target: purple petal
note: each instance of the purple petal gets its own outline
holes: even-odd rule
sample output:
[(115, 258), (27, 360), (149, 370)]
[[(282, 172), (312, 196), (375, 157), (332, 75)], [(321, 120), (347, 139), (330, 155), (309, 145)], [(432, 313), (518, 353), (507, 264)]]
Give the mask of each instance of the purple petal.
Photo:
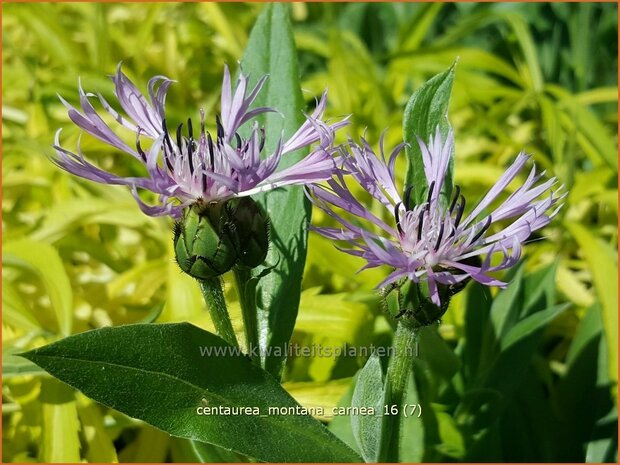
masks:
[(141, 128), (152, 138), (157, 138), (162, 132), (162, 127), (163, 119), (157, 111), (151, 107), (144, 96), (121, 70), (121, 64), (119, 63), (116, 74), (111, 78), (115, 84), (115, 93), (123, 109), (137, 124)]
[(518, 174), (525, 165), (529, 158), (524, 152), (521, 152), (515, 161), (501, 177), (467, 217), (462, 223), (463, 228), (468, 225), (498, 197)]

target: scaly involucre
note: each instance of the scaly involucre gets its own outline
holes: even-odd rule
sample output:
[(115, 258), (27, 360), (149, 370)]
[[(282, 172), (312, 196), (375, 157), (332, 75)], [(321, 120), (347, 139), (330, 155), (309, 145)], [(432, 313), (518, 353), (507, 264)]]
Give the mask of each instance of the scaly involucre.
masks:
[[(560, 189), (552, 190), (557, 181), (553, 178), (539, 183), (544, 175), (533, 166), (525, 182), (500, 203), (496, 201), (525, 166), (529, 158), (523, 151), (478, 204), (465, 215), (466, 201), (457, 186), (450, 202), (444, 206), (440, 198), (454, 142), (452, 130), (443, 142), (439, 130), (427, 145), (419, 139), (428, 191), (426, 202), (414, 206), (410, 198), (411, 188), (401, 197), (395, 183), (395, 161), (404, 144), (398, 145), (386, 161), (381, 140), (381, 157), (377, 156), (364, 138), (361, 146), (350, 140), (347, 147), (341, 147), (342, 171), (324, 185), (314, 185), (309, 188), (311, 200), (326, 213), (341, 224), (341, 228), (319, 227), (313, 228), (327, 238), (347, 243), (350, 247), (341, 249), (345, 252), (363, 258), (367, 263), (362, 269), (386, 265), (394, 270), (379, 284), (380, 288), (405, 278), (417, 283), (427, 281), (431, 301), (438, 306), (442, 305), (437, 284), (455, 285), (471, 278), (485, 285), (505, 287), (505, 283), (492, 277), (489, 273), (513, 266), (520, 258), (523, 244), (531, 233), (547, 225), (562, 205), (557, 203), (565, 196), (559, 193)], [(357, 200), (345, 183), (345, 174), (349, 173), (359, 185), (386, 208), (393, 219), (389, 224), (371, 212)], [(359, 219), (351, 220), (334, 211), (333, 206)], [(496, 253), (501, 254), (500, 260), (492, 264), (491, 258)], [(373, 232), (379, 227), (381, 234)]]
[[(254, 120), (259, 114), (278, 111), (267, 107), (252, 108), (252, 104), (263, 87), (267, 76), (262, 77), (253, 89), (248, 90), (248, 77), (240, 73), (234, 89), (227, 66), (224, 71), (221, 101), (221, 117), (216, 117), (217, 132), (214, 136), (205, 130), (204, 112), (200, 111), (200, 124), (197, 139), (190, 118), (187, 122), (186, 136), (181, 125), (171, 137), (166, 124), (165, 105), (167, 91), (173, 81), (161, 76), (155, 76), (148, 82), (148, 100), (122, 71), (120, 65), (112, 77), (118, 102), (126, 116), (117, 111), (99, 94), (86, 93), (79, 84), (80, 111), (60, 97), (72, 121), (85, 132), (140, 161), (147, 169), (144, 177), (122, 177), (97, 167), (85, 159), (78, 143), (77, 154), (62, 147), (60, 143), (60, 129), (56, 135), (54, 147), (58, 156), (54, 161), (61, 168), (73, 174), (99, 183), (125, 185), (129, 186), (141, 209), (150, 216), (170, 215), (179, 218), (183, 208), (199, 200), (207, 202), (220, 202), (235, 197), (243, 197), (288, 185), (322, 181), (331, 177), (335, 169), (332, 146), (335, 130), (347, 124), (346, 118), (330, 125), (322, 119), (327, 103), (327, 92), (323, 94), (315, 109), (291, 138), (285, 141), (280, 137), (275, 150), (263, 157), (265, 138), (264, 129)], [(125, 143), (97, 112), (91, 102), (91, 98), (97, 98), (104, 110), (122, 127), (135, 134), (135, 148)], [(277, 171), (282, 156), (311, 145), (319, 142), (304, 159), (287, 168)], [(155, 205), (147, 205), (138, 195), (139, 188), (159, 194), (159, 202)], [(240, 136), (238, 130), (245, 123), (252, 124), (247, 139)], [(141, 144), (144, 139), (151, 141), (148, 148)]]

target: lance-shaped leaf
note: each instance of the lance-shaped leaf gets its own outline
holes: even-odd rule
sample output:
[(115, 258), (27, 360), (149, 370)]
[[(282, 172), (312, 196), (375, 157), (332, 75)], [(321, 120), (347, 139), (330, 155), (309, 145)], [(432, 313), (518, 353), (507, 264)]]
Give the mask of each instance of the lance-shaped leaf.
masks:
[[(448, 109), (454, 77), (455, 63), (446, 71), (433, 77), (413, 93), (406, 106), (403, 119), (403, 128), (404, 140), (410, 145), (405, 149), (409, 163), (406, 178), (406, 186), (413, 186), (412, 195), (416, 204), (422, 203), (426, 197), (427, 184), (422, 156), (417, 138), (419, 138), (427, 144), (431, 136), (435, 135), (438, 125), (442, 138), (445, 142), (450, 127), (447, 116)], [(452, 153), (443, 188), (444, 199), (450, 197), (453, 183), (453, 159), (454, 153)]]
[[(356, 462), (361, 458), (311, 416), (297, 414), (275, 414), (269, 407), (297, 408), (298, 404), (271, 375), (251, 363), (248, 357), (241, 355), (223, 339), (187, 323), (174, 324), (140, 324), (98, 329), (72, 336), (22, 355), (36, 363), (54, 376), (101, 403), (154, 426), (174, 436), (210, 443), (263, 461), (284, 462)], [(230, 412), (204, 414), (204, 408), (218, 408), (230, 407)], [(258, 409), (235, 414), (233, 409), (238, 407)]]
[(382, 461), (380, 456), (382, 443), (388, 434), (383, 415), (383, 410), (385, 403), (385, 393), (383, 376), (380, 359), (374, 353), (369, 359), (359, 374), (351, 402), (351, 406), (361, 408), (375, 408), (375, 415), (351, 415), (351, 421), (352, 431), (358, 446), (366, 462), (371, 463)]
[[(290, 340), (297, 315), (300, 298), (301, 283), (307, 248), (307, 226), (310, 216), (310, 206), (300, 186), (279, 189), (256, 198), (269, 215), (271, 223), (271, 243), (265, 266), (276, 266), (257, 284), (257, 301), (259, 341), (263, 358), (262, 363), (266, 370), (279, 378), (286, 358), (286, 351), (282, 348)], [(289, 15), (289, 6), (281, 3), (266, 4), (252, 31), (241, 64), (244, 73), (250, 74), (253, 81), (268, 73), (269, 78), (254, 105), (277, 108), (280, 113), (265, 113), (258, 119), (264, 125), (266, 136), (266, 153), (271, 153), (275, 148), (280, 137), (290, 137), (303, 121), (303, 102), (299, 81), (296, 50)], [(301, 150), (284, 157), (280, 165), (284, 168), (303, 158), (308, 152)], [(260, 274), (263, 268), (259, 267), (255, 271), (255, 275)]]

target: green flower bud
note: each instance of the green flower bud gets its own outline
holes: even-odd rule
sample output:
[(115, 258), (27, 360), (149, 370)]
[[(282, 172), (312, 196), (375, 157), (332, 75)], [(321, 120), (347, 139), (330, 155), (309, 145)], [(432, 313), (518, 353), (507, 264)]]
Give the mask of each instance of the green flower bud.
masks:
[(214, 204), (206, 205), (199, 202), (184, 210), (183, 219), (175, 224), (174, 235), (174, 244), (177, 263), (184, 272), (198, 279), (209, 279), (220, 275), (231, 269), (237, 260), (237, 252), (232, 239), (234, 226), (227, 221), (226, 216), (222, 214), (222, 204)]
[(398, 283), (393, 285), (384, 291), (383, 296), (386, 308), (393, 317), (405, 321), (414, 327), (428, 326), (440, 320), (447, 310), (451, 295), (446, 286), (438, 285), (442, 303), (441, 307), (436, 306), (429, 298), (425, 296), (423, 290), (419, 287), (420, 285), (406, 279)]
[(248, 197), (229, 199), (225, 205), (225, 209), (228, 221), (233, 225), (234, 237), (230, 237), (236, 249), (238, 257), (238, 264), (246, 267), (253, 268), (263, 263), (267, 255), (269, 244), (269, 237), (270, 225), (268, 217), (258, 203)]

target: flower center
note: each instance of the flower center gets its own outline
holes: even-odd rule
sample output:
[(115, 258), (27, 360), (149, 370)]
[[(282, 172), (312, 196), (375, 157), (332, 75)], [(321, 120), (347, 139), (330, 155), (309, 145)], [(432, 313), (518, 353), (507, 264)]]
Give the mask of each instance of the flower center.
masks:
[(395, 216), (400, 236), (401, 247), (404, 252), (431, 267), (438, 265), (443, 259), (451, 256), (458, 252), (455, 248), (458, 235), (458, 230), (465, 206), (465, 199), (460, 193), (460, 187), (456, 186), (454, 197), (448, 208), (441, 206), (436, 198), (431, 198), (434, 190), (434, 183), (430, 184), (428, 198), (423, 204), (410, 208), (410, 202), (409, 195), (411, 190), (407, 189), (405, 195), (406, 199), (402, 206), (399, 204), (395, 210)]
[(440, 262), (440, 258), (434, 251), (430, 251), (427, 255), (426, 258), (426, 262), (427, 266), (431, 267), (431, 268), (435, 266)]
[(419, 262), (421, 266), (434, 268), (446, 260), (452, 260), (462, 254), (464, 250), (473, 245), (483, 236), (490, 226), (492, 219), (490, 214), (484, 222), (478, 222), (475, 226), (464, 228), (460, 226), (465, 206), (465, 199), (460, 193), (460, 187), (456, 186), (455, 193), (451, 203), (447, 208), (439, 204), (437, 198), (430, 198), (435, 184), (431, 183), (427, 200), (423, 204), (410, 208), (408, 200), (396, 206), (394, 213), (398, 229), (401, 248), (411, 259)]

